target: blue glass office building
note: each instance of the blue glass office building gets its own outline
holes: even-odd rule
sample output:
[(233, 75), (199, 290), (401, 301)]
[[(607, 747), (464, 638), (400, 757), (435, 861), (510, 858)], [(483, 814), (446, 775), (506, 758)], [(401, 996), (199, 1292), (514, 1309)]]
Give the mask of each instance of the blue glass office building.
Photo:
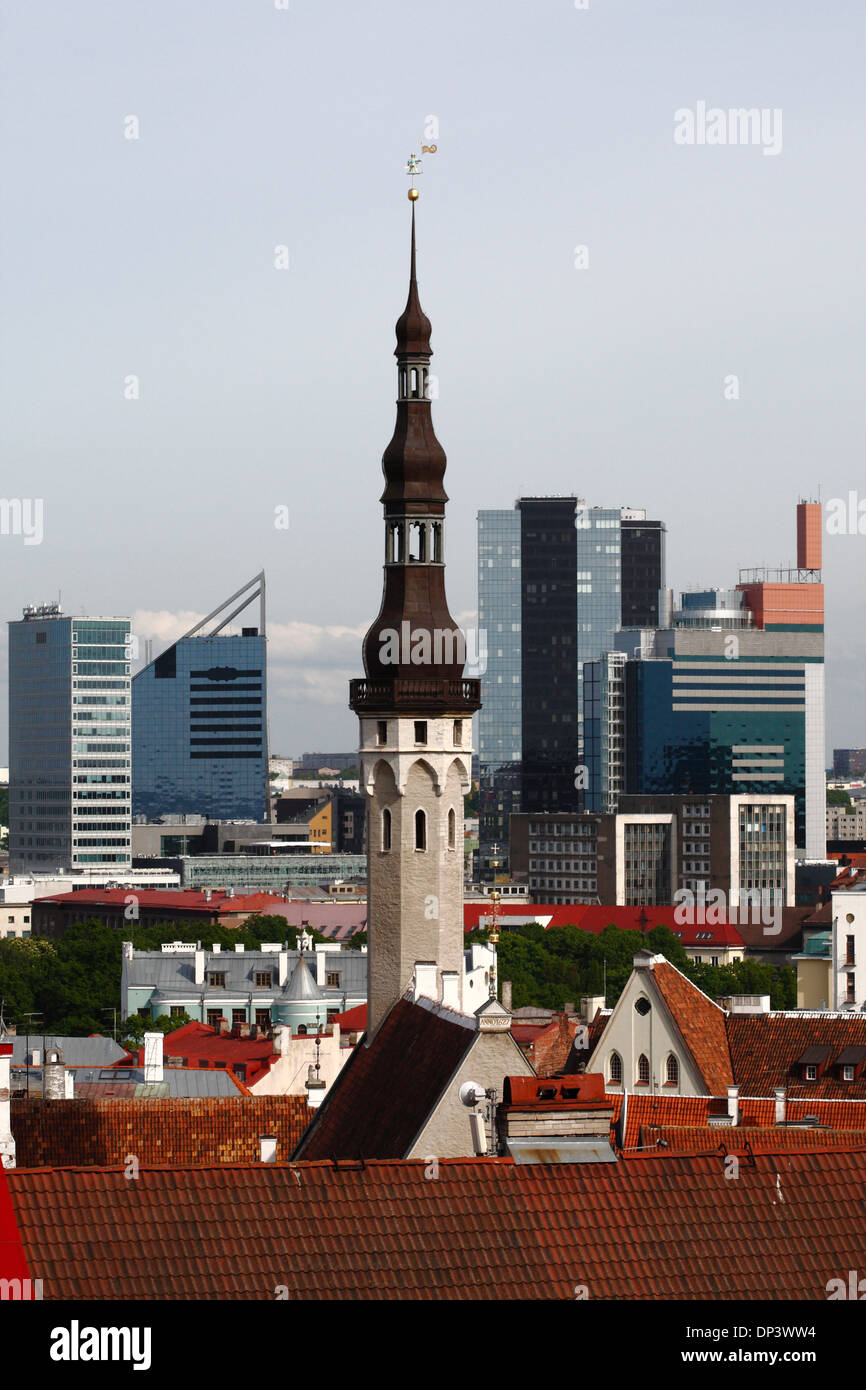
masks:
[[(265, 821), (268, 817), (268, 774), (266, 700), (266, 640), (263, 627), (244, 627), (238, 636), (220, 631), (240, 609), (221, 617), (239, 595), (235, 595), (136, 675), (132, 682), (133, 739), (132, 743), (133, 815), (149, 820), (194, 813), (211, 819)], [(262, 588), (247, 598), (240, 608), (261, 596), (263, 617), (263, 577), (259, 576)], [(217, 631), (202, 636), (198, 630), (216, 619)]]

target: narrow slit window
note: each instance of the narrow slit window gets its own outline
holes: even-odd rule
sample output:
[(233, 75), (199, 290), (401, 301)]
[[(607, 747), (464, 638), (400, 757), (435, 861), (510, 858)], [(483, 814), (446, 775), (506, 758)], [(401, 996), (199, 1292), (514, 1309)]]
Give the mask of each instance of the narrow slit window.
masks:
[(390, 851), (392, 846), (392, 817), (390, 809), (384, 808), (382, 815), (382, 852)]
[(456, 815), (454, 809), (450, 808), (448, 814), (448, 848), (453, 850), (456, 846)]
[(426, 813), (422, 809), (418, 809), (415, 814), (415, 849), (419, 851), (426, 851), (427, 843)]

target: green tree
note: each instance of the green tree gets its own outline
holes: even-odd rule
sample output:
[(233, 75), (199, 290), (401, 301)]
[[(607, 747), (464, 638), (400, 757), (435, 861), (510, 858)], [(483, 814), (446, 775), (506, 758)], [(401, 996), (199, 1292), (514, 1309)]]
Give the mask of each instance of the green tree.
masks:
[(827, 789), (827, 806), (842, 807), (851, 812), (853, 808), (850, 796), (847, 792), (841, 789)]

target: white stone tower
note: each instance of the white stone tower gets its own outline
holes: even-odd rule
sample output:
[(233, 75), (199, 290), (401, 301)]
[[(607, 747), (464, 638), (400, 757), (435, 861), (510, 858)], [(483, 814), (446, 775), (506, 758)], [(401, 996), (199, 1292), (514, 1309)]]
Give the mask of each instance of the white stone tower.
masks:
[(416, 281), (414, 200), (412, 208), (410, 287), (406, 307), (397, 324), (398, 395), (395, 433), (383, 457), (385, 533), (384, 585), (381, 612), (364, 640), (365, 679), (350, 682), (350, 703), (360, 719), (360, 775), (367, 797), (368, 822), (369, 1042), (391, 1006), (411, 984), (416, 963), (435, 964), (435, 996), (460, 1011), (463, 950), (463, 797), (471, 785), (471, 717), (480, 706), (480, 681), (463, 677), (465, 641), (448, 610), (444, 579), (445, 454), (434, 433), (429, 395), (430, 323), (421, 309)]

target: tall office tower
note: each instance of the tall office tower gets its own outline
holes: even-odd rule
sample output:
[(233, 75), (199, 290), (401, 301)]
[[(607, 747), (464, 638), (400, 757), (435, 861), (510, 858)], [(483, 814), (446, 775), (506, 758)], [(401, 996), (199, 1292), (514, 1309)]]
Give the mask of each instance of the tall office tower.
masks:
[(670, 631), (658, 632), (653, 660), (628, 660), (624, 683), (625, 791), (631, 794), (724, 793), (794, 793), (796, 810), (796, 846), (810, 858), (823, 859), (826, 846), (824, 755), (824, 689), (823, 586), (820, 581), (820, 530), (815, 537), (815, 504), (801, 503), (798, 508), (798, 568), (776, 572), (742, 571), (737, 589), (685, 594)]
[(665, 560), (666, 528), (663, 522), (646, 520), (645, 513), (623, 508), (621, 518), (621, 625), (623, 629), (654, 628), (660, 626), (659, 593), (665, 582)]
[(33, 870), (128, 868), (131, 864), (129, 619), (63, 616), (58, 603), (25, 608), (22, 620), (9, 623), (10, 825), (10, 872)]
[(833, 749), (833, 776), (839, 780), (863, 778), (866, 774), (866, 748), (855, 748), (851, 749)]
[[(214, 820), (269, 820), (266, 690), (265, 580), (261, 572), (142, 670), (132, 680), (133, 739), (132, 743), (133, 815), (149, 821), (186, 814), (199, 814)], [(258, 599), (259, 625), (242, 627), (239, 635), (223, 632), (235, 618)]]
[(471, 784), (471, 717), (480, 705), (480, 681), (463, 678), (464, 655), (459, 630), (449, 611), (445, 591), (444, 520), (446, 497), (443, 482), (446, 460), (433, 428), (428, 388), (431, 325), (421, 309), (416, 278), (415, 220), (413, 203), (409, 292), (405, 310), (396, 324), (398, 380), (397, 418), (393, 437), (384, 455), (385, 570), (382, 606), (362, 645), (366, 678), (350, 682), (350, 704), (360, 720), (360, 775), (368, 806), (369, 1039), (411, 982), (416, 962), (429, 962), (436, 975), (432, 995), (461, 1009), (463, 950), (463, 798)]
[(514, 511), (482, 511), (478, 518), (479, 625), (487, 631), (488, 663), (482, 686), (484, 703), (479, 722), (480, 761), (479, 854), (482, 876), (490, 876), (492, 861), (505, 862), (510, 813), (581, 810), (585, 777), (579, 769), (584, 765), (582, 684), (585, 665), (612, 648), (619, 629), (659, 619), (659, 593), (664, 587), (664, 524), (646, 519), (645, 511), (628, 508), (588, 508), (576, 496), (519, 498)]

